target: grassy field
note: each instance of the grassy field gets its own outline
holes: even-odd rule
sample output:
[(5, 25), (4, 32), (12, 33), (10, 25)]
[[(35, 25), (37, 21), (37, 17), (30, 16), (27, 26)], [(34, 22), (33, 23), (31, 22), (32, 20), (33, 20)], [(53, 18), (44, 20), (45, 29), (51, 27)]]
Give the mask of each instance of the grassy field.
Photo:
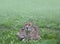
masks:
[[(0, 0), (0, 44), (60, 44), (60, 0)], [(34, 42), (36, 41), (25, 41), (23, 42), (19, 41), (19, 40), (16, 35), (20, 28), (22, 28), (25, 22), (28, 22), (26, 21), (31, 21), (35, 23), (33, 24), (35, 24), (39, 27), (42, 39), (38, 41)]]

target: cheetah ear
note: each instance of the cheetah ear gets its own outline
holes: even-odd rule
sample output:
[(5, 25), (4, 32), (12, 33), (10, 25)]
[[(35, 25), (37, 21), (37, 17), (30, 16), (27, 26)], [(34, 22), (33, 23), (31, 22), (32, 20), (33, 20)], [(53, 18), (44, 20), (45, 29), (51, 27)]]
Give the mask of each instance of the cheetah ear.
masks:
[(25, 26), (23, 26), (22, 29), (23, 31), (25, 28)]
[(24, 30), (24, 28), (21, 29)]

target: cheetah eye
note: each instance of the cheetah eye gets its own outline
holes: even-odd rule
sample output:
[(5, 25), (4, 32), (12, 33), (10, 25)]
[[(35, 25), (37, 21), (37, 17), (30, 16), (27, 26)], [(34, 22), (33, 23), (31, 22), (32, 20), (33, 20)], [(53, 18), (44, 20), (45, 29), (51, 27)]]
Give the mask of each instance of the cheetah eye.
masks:
[(29, 24), (24, 24), (27, 25)]
[(30, 24), (29, 25), (30, 27)]

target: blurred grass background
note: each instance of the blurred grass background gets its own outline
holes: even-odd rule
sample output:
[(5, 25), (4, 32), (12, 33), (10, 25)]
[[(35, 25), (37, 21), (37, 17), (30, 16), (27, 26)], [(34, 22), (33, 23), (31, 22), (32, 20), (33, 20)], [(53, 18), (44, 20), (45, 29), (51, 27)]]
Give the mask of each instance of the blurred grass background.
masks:
[(24, 43), (19, 41), (17, 38), (16, 34), (20, 28), (22, 28), (25, 22), (29, 21), (33, 21), (35, 25), (36, 24), (40, 29), (40, 33), (41, 33), (42, 40), (41, 40), (37, 42), (32, 42), (29, 44), (60, 44), (60, 0), (0, 0), (0, 44), (22, 44), (20, 43), (24, 44), (28, 44), (30, 42), (24, 42)]

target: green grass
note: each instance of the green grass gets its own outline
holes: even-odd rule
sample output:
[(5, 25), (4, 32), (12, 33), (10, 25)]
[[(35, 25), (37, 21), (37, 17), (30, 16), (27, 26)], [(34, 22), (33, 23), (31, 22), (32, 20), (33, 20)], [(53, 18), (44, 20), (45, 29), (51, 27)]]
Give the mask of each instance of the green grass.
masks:
[[(59, 41), (60, 39), (59, 38), (60, 34), (59, 36), (60, 31), (57, 31), (44, 28), (41, 28), (40, 32), (41, 34), (42, 39), (37, 41), (23, 41), (25, 42), (20, 41), (17, 37), (17, 34), (18, 30), (14, 29), (4, 29), (4, 31), (1, 27), (0, 36), (0, 44), (55, 44), (60, 43)], [(1, 33), (1, 31), (2, 31), (2, 32)]]
[[(0, 44), (60, 44), (60, 0), (0, 0)], [(21, 40), (20, 42), (16, 35), (20, 28), (22, 28), (25, 22), (28, 22), (26, 21), (31, 21), (39, 27), (42, 39), (36, 42), (32, 41), (28, 42), (30, 41), (21, 42)]]

